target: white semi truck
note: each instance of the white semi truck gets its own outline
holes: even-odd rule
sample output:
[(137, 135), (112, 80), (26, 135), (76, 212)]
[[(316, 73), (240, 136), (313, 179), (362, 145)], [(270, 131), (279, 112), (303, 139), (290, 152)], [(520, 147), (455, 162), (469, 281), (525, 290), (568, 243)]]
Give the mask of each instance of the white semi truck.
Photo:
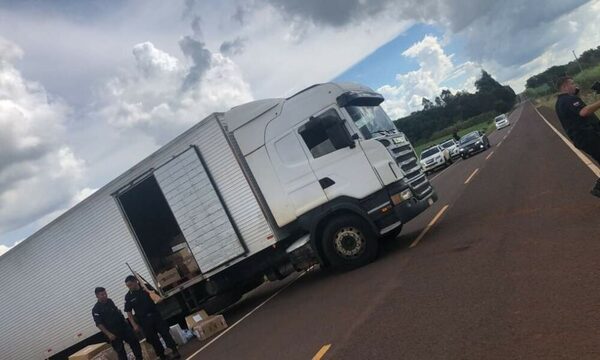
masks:
[(312, 86), (288, 98), (261, 100), (235, 107), (227, 112), (210, 115), (12, 249), (0, 258), (0, 357), (11, 360), (63, 358), (98, 334), (91, 317), (95, 286), (104, 286), (120, 307), (125, 292), (124, 279), (129, 273), (126, 262), (162, 294), (161, 311), (169, 318), (176, 319), (202, 307), (213, 311), (226, 300), (233, 301), (266, 279), (278, 279), (316, 264), (347, 269), (358, 267), (376, 259), (379, 238), (396, 236), (404, 224), (429, 207), (438, 198), (422, 172), (412, 146), (380, 107), (383, 97), (363, 85), (326, 83)]

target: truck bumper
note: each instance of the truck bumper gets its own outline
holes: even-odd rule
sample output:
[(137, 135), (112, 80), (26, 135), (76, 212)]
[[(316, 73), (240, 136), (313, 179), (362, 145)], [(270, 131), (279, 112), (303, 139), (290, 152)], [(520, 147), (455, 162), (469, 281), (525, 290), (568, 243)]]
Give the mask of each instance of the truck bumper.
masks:
[(429, 195), (422, 199), (414, 197), (399, 204), (394, 207), (393, 209), (396, 216), (402, 223), (406, 223), (424, 211), (434, 203), (438, 200), (438, 196), (433, 190)]
[(400, 181), (390, 185), (385, 190), (386, 202), (377, 208), (369, 211), (371, 219), (379, 230), (380, 234), (384, 234), (395, 229), (414, 218), (425, 210), (438, 200), (438, 196), (433, 189), (426, 195), (422, 197), (417, 197), (413, 192), (410, 198), (394, 205), (393, 197), (409, 189), (414, 191), (406, 181)]

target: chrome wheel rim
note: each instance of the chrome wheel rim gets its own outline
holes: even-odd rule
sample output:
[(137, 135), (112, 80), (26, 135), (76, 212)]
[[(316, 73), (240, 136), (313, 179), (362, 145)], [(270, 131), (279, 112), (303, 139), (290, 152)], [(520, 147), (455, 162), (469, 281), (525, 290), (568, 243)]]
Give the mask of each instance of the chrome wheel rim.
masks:
[(341, 257), (349, 259), (357, 258), (364, 253), (366, 246), (366, 240), (364, 234), (358, 229), (354, 227), (343, 227), (335, 234), (334, 241), (334, 249)]

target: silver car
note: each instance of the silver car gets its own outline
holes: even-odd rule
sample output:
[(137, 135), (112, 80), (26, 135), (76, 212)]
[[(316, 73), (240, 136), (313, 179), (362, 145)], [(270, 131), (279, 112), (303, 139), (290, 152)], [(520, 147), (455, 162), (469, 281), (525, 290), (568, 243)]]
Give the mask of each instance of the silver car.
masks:
[(452, 164), (452, 160), (450, 154), (447, 149), (443, 149), (440, 145), (436, 145), (425, 150), (421, 154), (420, 159), (420, 164), (424, 172), (428, 174), (439, 168), (448, 166)]
[(495, 125), (497, 130), (501, 129), (510, 125), (510, 123), (506, 114), (501, 114), (494, 119)]
[(459, 144), (456, 140), (452, 139), (450, 139), (440, 144), (441, 147), (449, 152), (451, 158), (455, 158), (460, 157), (460, 148)]

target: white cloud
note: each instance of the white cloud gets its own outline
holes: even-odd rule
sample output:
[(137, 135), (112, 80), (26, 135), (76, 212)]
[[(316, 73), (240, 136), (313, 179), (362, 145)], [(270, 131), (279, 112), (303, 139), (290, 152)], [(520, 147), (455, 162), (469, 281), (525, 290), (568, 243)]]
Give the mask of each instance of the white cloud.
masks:
[(547, 36), (558, 33), (547, 48), (530, 61), (509, 66), (504, 66), (492, 61), (485, 62), (485, 67), (497, 74), (499, 80), (507, 82), (517, 92), (523, 91), (527, 78), (552, 66), (564, 64), (573, 60), (572, 49), (579, 55), (586, 50), (597, 47), (600, 43), (600, 24), (597, 20), (597, 15), (600, 11), (600, 1), (596, 0), (580, 7), (573, 12), (567, 13), (552, 23), (544, 25), (551, 30), (539, 36)]
[(2, 131), (0, 135), (0, 234), (15, 229), (41, 217), (55, 209), (66, 205), (77, 191), (85, 169), (85, 164), (66, 143), (65, 122), (71, 110), (59, 100), (49, 95), (40, 84), (25, 80), (11, 62), (22, 56), (22, 51), (14, 44), (0, 38), (0, 127)]
[(185, 36), (180, 42), (182, 52), (187, 56), (186, 61), (180, 61), (175, 57), (157, 48), (150, 42), (139, 43), (133, 47), (135, 66), (133, 70), (112, 79), (106, 87), (101, 101), (102, 105), (98, 115), (112, 125), (119, 128), (133, 128), (143, 131), (157, 140), (158, 144), (163, 143), (211, 113), (217, 111), (225, 111), (235, 105), (253, 100), (250, 87), (245, 81), (238, 66), (230, 59), (219, 53), (211, 53), (201, 42)]
[(406, 115), (422, 108), (422, 99), (427, 98), (431, 100), (440, 95), (442, 89), (449, 88), (448, 83), (460, 82), (458, 89), (472, 90), (477, 77), (481, 72), (481, 68), (478, 64), (471, 62), (455, 65), (452, 60), (452, 56), (445, 53), (438, 38), (427, 34), (421, 41), (414, 44), (402, 53), (404, 57), (415, 59), (419, 65), (419, 69), (402, 74), (396, 74), (397, 83), (393, 85), (384, 85), (377, 90), (387, 99), (382, 105), (391, 117), (395, 119)]

